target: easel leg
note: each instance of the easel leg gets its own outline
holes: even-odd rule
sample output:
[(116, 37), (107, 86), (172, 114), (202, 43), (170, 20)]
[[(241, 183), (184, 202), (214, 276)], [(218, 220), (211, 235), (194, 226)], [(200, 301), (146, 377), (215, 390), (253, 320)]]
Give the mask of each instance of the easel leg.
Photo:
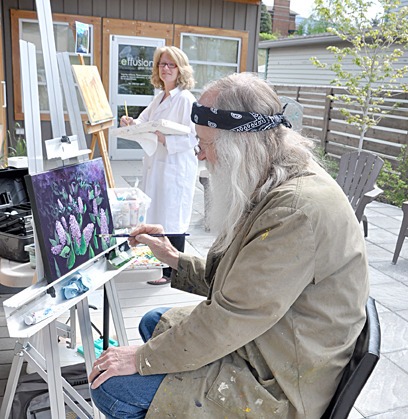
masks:
[[(86, 369), (88, 377), (91, 372), (93, 364), (96, 359), (95, 354), (94, 342), (92, 336), (92, 329), (89, 308), (88, 300), (89, 299), (85, 298), (77, 304), (78, 317), (80, 328), (81, 338), (83, 347)], [(102, 419), (102, 416), (98, 409), (94, 406), (94, 412), (93, 419)]]
[(0, 412), (0, 418), (8, 418), (10, 414), (13, 401), (22, 367), (24, 358), (22, 350), (28, 342), (28, 339), (26, 339), (17, 342), (15, 348), (15, 354), (13, 359), (9, 376), (6, 387)]
[(111, 311), (116, 333), (118, 338), (118, 342), (120, 346), (128, 346), (128, 341), (126, 331), (122, 314), (119, 300), (114, 280), (110, 280), (105, 285), (105, 292), (107, 296), (109, 302), (109, 306)]
[(43, 329), (43, 334), (45, 350), (44, 354), (46, 363), (48, 382), (51, 413), (51, 417), (60, 418), (65, 417), (65, 406), (63, 392), (61, 370), (57, 337), (57, 331), (55, 321), (53, 321)]
[[(88, 419), (93, 416), (93, 411), (92, 407), (64, 378), (61, 378), (64, 391), (64, 401), (80, 419)], [(46, 370), (46, 360), (36, 349), (28, 343), (24, 352), (25, 358), (27, 362), (31, 363), (33, 368), (43, 379), (48, 385), (50, 389), (49, 376)]]
[(92, 134), (91, 148), (91, 152), (89, 156), (89, 159), (92, 160), (94, 156), (95, 150), (97, 140), (97, 136), (94, 132), (94, 134)]
[(112, 171), (109, 159), (108, 150), (107, 152), (106, 142), (103, 130), (99, 130), (96, 134), (98, 137), (98, 141), (101, 154), (104, 164), (107, 178), (108, 184), (110, 188), (114, 188), (114, 180)]
[(104, 287), (103, 302), (103, 350), (106, 350), (109, 346), (109, 323), (110, 317), (109, 304), (109, 300), (107, 294), (106, 283)]

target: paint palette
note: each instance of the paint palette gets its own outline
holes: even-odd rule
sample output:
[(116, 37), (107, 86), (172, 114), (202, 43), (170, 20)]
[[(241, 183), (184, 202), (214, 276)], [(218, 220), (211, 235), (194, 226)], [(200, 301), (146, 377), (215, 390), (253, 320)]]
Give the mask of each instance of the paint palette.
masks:
[(155, 269), (159, 269), (167, 267), (169, 265), (164, 264), (155, 257), (149, 247), (145, 245), (140, 245), (131, 248), (132, 253), (135, 258), (134, 262), (133, 262), (125, 269), (130, 270)]

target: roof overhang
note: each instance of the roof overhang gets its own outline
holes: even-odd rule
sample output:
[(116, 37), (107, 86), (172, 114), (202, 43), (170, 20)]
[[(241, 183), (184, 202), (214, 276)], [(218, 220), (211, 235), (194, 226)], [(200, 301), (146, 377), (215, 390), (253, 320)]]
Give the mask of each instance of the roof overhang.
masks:
[(284, 38), (276, 40), (272, 40), (260, 41), (258, 45), (259, 48), (268, 49), (277, 48), (281, 48), (287, 46), (312, 45), (317, 44), (334, 43), (341, 42), (341, 39), (335, 35), (329, 34), (323, 34), (319, 35), (312, 35), (300, 36)]

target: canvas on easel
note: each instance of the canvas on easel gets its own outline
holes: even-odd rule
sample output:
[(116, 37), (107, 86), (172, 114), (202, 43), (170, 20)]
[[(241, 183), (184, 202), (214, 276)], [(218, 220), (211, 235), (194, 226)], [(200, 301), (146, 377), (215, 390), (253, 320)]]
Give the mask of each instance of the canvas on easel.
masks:
[(93, 158), (96, 145), (98, 143), (105, 168), (106, 175), (109, 187), (114, 188), (114, 180), (105, 139), (104, 130), (111, 127), (114, 122), (113, 114), (100, 77), (97, 66), (81, 65), (72, 65), (72, 70), (82, 97), (88, 116), (88, 121), (83, 125), (87, 134), (92, 134), (92, 138), (90, 159)]
[(86, 109), (90, 125), (96, 125), (113, 119), (113, 114), (108, 101), (102, 82), (97, 66), (87, 65), (72, 65), (73, 73), (79, 88), (84, 105)]
[(26, 176), (25, 178), (32, 208), (33, 216), (38, 233), (38, 240), (44, 264), (44, 273), (48, 283), (52, 282), (90, 260), (116, 243), (115, 238), (101, 235), (114, 233), (113, 221), (108, 196), (102, 159), (98, 158), (84, 162), (51, 170), (46, 172)]

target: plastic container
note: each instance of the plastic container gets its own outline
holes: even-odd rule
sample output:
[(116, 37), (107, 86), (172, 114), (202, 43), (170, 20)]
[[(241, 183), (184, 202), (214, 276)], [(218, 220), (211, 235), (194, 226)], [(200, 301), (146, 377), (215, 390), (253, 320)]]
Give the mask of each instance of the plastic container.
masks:
[(24, 246), (24, 249), (27, 253), (28, 251), (29, 257), (30, 267), (34, 269), (36, 268), (36, 264), (35, 249), (35, 244), (34, 243)]
[(137, 225), (145, 222), (147, 213), (151, 200), (144, 192), (137, 188), (113, 188), (108, 191), (114, 226), (115, 229), (131, 229), (137, 226)]

